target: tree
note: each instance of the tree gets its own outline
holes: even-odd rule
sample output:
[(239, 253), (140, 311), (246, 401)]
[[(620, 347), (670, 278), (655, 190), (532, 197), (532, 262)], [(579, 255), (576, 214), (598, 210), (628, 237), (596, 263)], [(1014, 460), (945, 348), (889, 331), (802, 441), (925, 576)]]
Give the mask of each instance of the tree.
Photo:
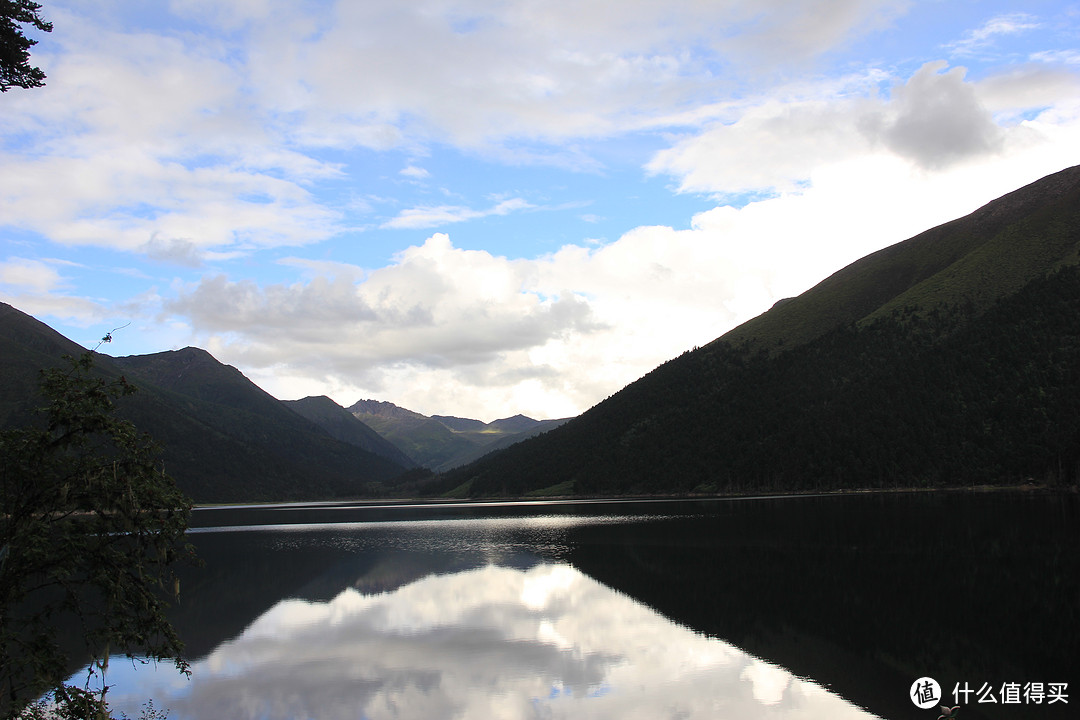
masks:
[(165, 616), (168, 596), (180, 593), (171, 565), (192, 550), (183, 542), (191, 505), (158, 463), (158, 446), (115, 413), (115, 401), (136, 391), (124, 378), (106, 379), (94, 372), (93, 351), (68, 359), (70, 368), (43, 370), (41, 388), (45, 403), (37, 423), (0, 433), (0, 718), (16, 717), (45, 693), (51, 692), (60, 717), (98, 718), (107, 714), (104, 683), (100, 690), (70, 685), (65, 681), (77, 666), (90, 659), (90, 673), (104, 675), (110, 652), (154, 660), (172, 660), (181, 672), (188, 672), (179, 638)]
[(42, 32), (51, 32), (53, 28), (52, 24), (43, 20), (39, 13), (42, 5), (32, 0), (0, 0), (0, 92), (5, 92), (11, 87), (31, 88), (43, 86), (46, 75), (42, 70), (29, 64), (30, 48), (38, 42), (24, 36), (22, 25), (30, 25)]

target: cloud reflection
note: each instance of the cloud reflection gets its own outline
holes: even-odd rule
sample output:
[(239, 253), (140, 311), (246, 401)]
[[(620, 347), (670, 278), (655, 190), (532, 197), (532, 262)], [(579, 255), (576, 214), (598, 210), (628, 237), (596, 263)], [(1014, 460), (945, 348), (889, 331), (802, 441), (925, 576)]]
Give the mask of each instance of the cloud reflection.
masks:
[(346, 719), (367, 718), (670, 718), (767, 717), (790, 719), (874, 717), (816, 685), (751, 656), (729, 644), (692, 632), (565, 564), (544, 564), (523, 570), (492, 565), (452, 574), (432, 575), (388, 593), (364, 594), (350, 588), (325, 603), (285, 599), (255, 620), (244, 632), (193, 664), (190, 682), (163, 666), (160, 672), (115, 663), (109, 674), (112, 707), (135, 717), (148, 696), (172, 718)]

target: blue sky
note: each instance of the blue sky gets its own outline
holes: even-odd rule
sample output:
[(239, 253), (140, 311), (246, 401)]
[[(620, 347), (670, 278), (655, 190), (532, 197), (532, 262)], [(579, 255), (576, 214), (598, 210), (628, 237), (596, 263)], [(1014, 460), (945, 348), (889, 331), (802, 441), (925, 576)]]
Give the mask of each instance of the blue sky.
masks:
[(118, 356), (202, 346), (282, 400), (324, 393), (346, 406), (364, 397), (390, 401), (420, 412), (492, 419), (522, 413), (538, 418), (575, 415), (682, 351), (711, 340), (860, 257), (960, 215), (1047, 174), (1080, 163), (1080, 3), (882, 0), (736, 0), (644, 2), (629, 0), (384, 0), (304, 2), (289, 0), (69, 0), (43, 3), (55, 32), (41, 36), (33, 57), (48, 75), (47, 87), (0, 94), (0, 298), (86, 345), (126, 322), (106, 350)]

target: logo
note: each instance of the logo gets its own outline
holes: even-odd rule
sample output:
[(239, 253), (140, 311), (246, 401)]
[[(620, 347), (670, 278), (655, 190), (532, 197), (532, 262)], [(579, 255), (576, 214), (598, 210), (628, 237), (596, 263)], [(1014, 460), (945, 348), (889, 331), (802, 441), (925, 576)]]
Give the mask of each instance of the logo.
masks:
[(928, 709), (939, 705), (941, 698), (941, 688), (937, 681), (929, 677), (923, 677), (918, 679), (912, 684), (909, 696), (915, 706), (921, 709)]

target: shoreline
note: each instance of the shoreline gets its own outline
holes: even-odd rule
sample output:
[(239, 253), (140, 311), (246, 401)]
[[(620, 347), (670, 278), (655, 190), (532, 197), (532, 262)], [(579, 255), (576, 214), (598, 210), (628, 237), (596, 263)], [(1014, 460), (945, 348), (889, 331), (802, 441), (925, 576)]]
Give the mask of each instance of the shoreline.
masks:
[(1057, 494), (1064, 495), (1080, 493), (1080, 486), (1075, 485), (1055, 487), (1033, 482), (1028, 482), (1017, 485), (981, 485), (926, 488), (912, 487), (888, 488), (868, 488), (774, 492), (757, 492), (714, 494), (619, 495), (611, 496), (567, 495), (538, 497), (532, 496), (472, 498), (377, 498), (363, 497), (326, 500), (293, 500), (250, 502), (193, 503), (193, 510), (215, 510), (313, 508), (323, 507), (330, 508), (343, 506), (358, 507), (452, 506), (456, 504), (479, 505), (530, 505), (619, 502), (728, 500), (892, 494), (931, 493), (989, 493), (1006, 492), (1036, 494)]

